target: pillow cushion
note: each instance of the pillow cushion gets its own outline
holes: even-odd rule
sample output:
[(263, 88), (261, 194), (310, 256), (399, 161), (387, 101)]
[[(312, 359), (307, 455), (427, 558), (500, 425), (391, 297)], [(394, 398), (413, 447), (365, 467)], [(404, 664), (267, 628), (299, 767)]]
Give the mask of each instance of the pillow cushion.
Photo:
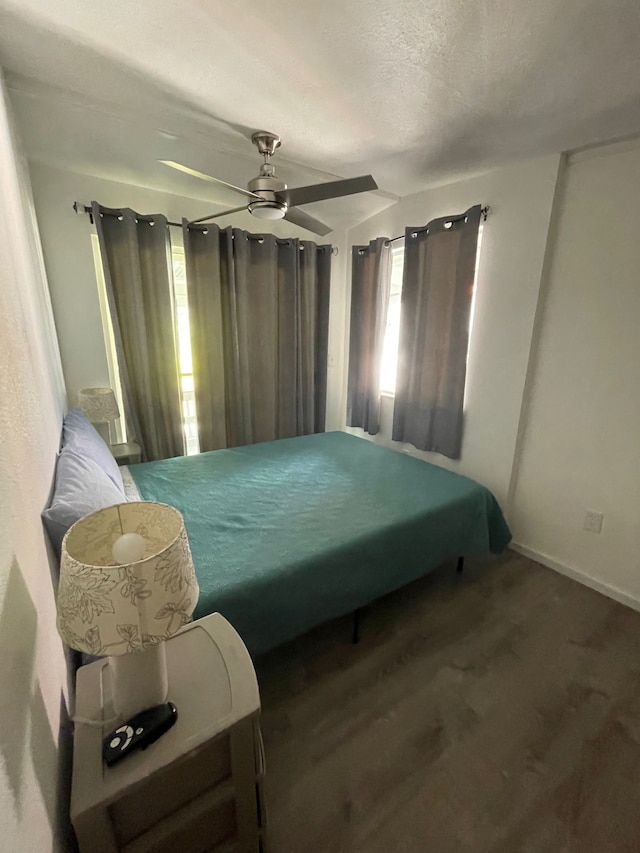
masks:
[(93, 460), (107, 475), (119, 489), (123, 490), (122, 476), (117, 463), (109, 447), (82, 411), (78, 408), (73, 408), (66, 415), (63, 422), (63, 447), (69, 447), (77, 455)]
[(62, 540), (67, 531), (75, 521), (103, 507), (126, 502), (127, 499), (124, 494), (93, 459), (75, 453), (71, 446), (65, 446), (57, 461), (54, 494), (50, 505), (42, 514), (43, 521), (57, 555), (60, 556)]

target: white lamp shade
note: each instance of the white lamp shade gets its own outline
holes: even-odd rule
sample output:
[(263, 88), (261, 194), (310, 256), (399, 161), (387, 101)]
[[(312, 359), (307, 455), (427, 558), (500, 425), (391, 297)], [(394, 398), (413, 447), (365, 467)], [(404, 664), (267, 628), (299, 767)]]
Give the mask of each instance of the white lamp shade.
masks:
[[(57, 604), (58, 611), (57, 622), (59, 634), (70, 647), (96, 655), (119, 655), (141, 651), (170, 637), (189, 621), (197, 602), (199, 590), (182, 515), (175, 508), (160, 503), (140, 501), (119, 504), (99, 510), (76, 522), (63, 538)], [(125, 533), (138, 533), (145, 541), (144, 554), (130, 563), (117, 563), (113, 556), (113, 544)]]
[(111, 388), (97, 388), (91, 388), (81, 389), (78, 393), (78, 404), (80, 408), (92, 423), (106, 423), (116, 420), (120, 415), (118, 406), (114, 392)]

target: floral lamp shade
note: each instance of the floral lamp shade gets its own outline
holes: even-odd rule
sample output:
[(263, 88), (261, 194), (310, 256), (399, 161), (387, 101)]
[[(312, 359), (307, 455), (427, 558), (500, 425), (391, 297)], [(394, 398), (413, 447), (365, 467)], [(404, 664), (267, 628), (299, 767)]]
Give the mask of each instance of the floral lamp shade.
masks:
[(106, 507), (76, 522), (63, 539), (57, 605), (57, 625), (60, 634), (69, 647), (95, 655), (114, 656), (143, 651), (168, 639), (190, 620), (198, 598), (199, 590), (183, 519), (179, 511), (167, 505), (155, 502), (137, 501)]
[(120, 413), (114, 391), (110, 388), (95, 387), (82, 389), (78, 393), (78, 405), (87, 417), (93, 423), (106, 423), (114, 421), (120, 416)]

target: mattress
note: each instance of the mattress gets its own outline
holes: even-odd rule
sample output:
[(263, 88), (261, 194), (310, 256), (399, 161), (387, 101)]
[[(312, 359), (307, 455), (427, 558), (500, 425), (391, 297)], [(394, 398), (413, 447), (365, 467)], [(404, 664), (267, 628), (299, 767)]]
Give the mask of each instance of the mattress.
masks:
[(179, 509), (184, 517), (200, 587), (195, 619), (218, 610), (232, 623), (253, 655), (258, 655), (327, 620), (348, 613), (405, 584), (457, 556), (499, 553), (512, 538), (497, 501), (487, 489), (468, 478), (342, 432), (332, 432), (128, 466), (142, 498), (167, 503)]

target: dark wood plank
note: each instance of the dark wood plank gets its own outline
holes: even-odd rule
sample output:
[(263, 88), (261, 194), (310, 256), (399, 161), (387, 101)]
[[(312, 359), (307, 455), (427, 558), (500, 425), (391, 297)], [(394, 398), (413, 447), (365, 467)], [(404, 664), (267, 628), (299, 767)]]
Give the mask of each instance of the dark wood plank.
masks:
[(350, 616), (321, 627), (258, 661), (267, 767), (266, 785), (270, 848), (279, 853), (410, 853), (427, 850), (436, 853), (638, 853), (640, 843), (640, 614), (510, 551), (500, 559), (466, 560), (464, 574), (455, 573), (455, 563), (366, 608), (366, 629), (358, 646), (349, 642)]

